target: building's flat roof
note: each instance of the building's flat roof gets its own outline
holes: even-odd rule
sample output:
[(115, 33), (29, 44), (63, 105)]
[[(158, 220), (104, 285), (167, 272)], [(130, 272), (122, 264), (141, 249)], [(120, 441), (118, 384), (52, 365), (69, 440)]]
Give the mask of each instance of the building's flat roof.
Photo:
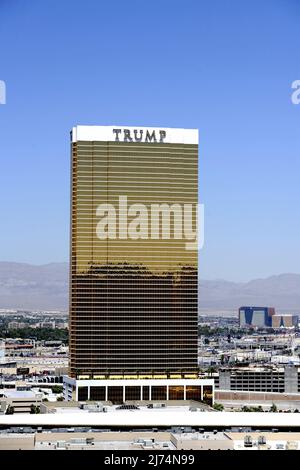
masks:
[[(161, 414), (162, 413), (174, 413), (172, 412), (182, 413), (189, 412), (189, 406), (173, 406), (157, 408), (153, 408), (151, 409), (144, 406), (139, 406), (140, 410), (125, 410), (127, 411), (140, 412), (148, 414), (153, 412), (154, 410)], [(68, 407), (62, 407), (64, 406), (56, 408), (56, 413), (70, 414), (71, 413), (86, 413), (90, 414), (89, 409), (84, 409)], [(106, 410), (106, 413), (113, 414), (122, 412), (122, 410), (118, 410), (116, 404), (112, 406), (105, 406)], [(97, 412), (91, 411), (94, 413), (103, 413), (101, 412)], [(55, 408), (55, 404), (52, 408)], [(89, 402), (86, 403), (89, 405)]]
[(152, 427), (189, 426), (206, 427), (204, 426), (219, 427), (269, 427), (273, 428), (288, 427), (300, 427), (300, 413), (257, 413), (253, 412), (249, 413), (245, 412), (203, 412), (197, 411), (193, 412), (184, 410), (156, 410), (120, 410), (113, 412), (103, 413), (99, 412), (97, 413), (75, 412), (48, 414), (23, 414), (6, 415), (0, 416), (0, 426), (12, 426), (17, 425), (32, 426), (92, 426), (109, 428), (115, 426), (132, 428), (141, 427)]
[(243, 441), (246, 436), (251, 436), (253, 440), (257, 439), (257, 438), (262, 435), (267, 439), (265, 440), (280, 441), (290, 441), (294, 440), (296, 441), (300, 441), (300, 433), (298, 432), (243, 432), (236, 433), (232, 432), (227, 432), (226, 435), (231, 439), (236, 441), (239, 440)]
[(234, 400), (218, 399), (217, 402), (223, 404), (227, 408), (241, 408), (244, 406), (248, 406), (255, 407), (260, 406), (265, 409), (269, 408), (275, 403), (278, 408), (287, 410), (291, 410), (298, 409), (299, 411), (300, 405), (300, 401), (287, 401), (281, 400), (281, 401), (274, 399), (264, 400), (258, 401), (260, 400)]
[(24, 398), (28, 399), (29, 398), (36, 398), (36, 393), (32, 391), (25, 391), (7, 390), (3, 390), (3, 394), (8, 398), (16, 398), (20, 399)]
[(94, 379), (79, 379), (77, 380), (67, 376), (64, 376), (64, 382), (78, 387), (93, 386), (97, 387), (104, 386), (154, 386), (152, 385), (164, 386), (168, 385), (171, 386), (190, 385), (205, 386), (207, 385), (214, 386), (214, 380), (210, 378), (202, 378), (190, 379), (186, 378), (172, 379), (154, 379), (156, 378), (150, 379), (100, 379), (102, 380)]
[[(175, 436), (182, 440), (186, 440), (188, 441), (192, 440), (195, 441), (204, 440), (206, 441), (207, 439), (212, 440), (226, 440), (230, 439), (227, 434), (221, 431), (215, 433), (209, 432), (200, 433), (196, 432), (184, 432), (179, 434), (177, 433), (176, 432)], [(299, 432), (299, 436), (300, 438), (300, 434)]]

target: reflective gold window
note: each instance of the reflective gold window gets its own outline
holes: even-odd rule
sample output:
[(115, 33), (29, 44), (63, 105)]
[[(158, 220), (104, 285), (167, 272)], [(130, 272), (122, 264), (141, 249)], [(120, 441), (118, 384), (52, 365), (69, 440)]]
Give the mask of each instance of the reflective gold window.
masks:
[[(112, 374), (150, 374), (189, 373), (197, 371), (197, 250), (186, 250), (187, 239), (176, 237), (175, 228), (176, 210), (170, 213), (170, 238), (162, 238), (164, 220), (161, 213), (157, 219), (151, 218), (151, 206), (165, 204), (177, 208), (197, 204), (198, 186), (198, 145), (77, 141), (72, 146), (71, 260), (70, 343), (70, 375), (74, 377), (87, 373), (92, 377), (102, 375), (107, 377)], [(128, 236), (130, 223), (133, 219), (127, 212), (127, 221), (120, 207), (120, 196), (125, 200), (129, 211), (140, 203), (148, 210), (148, 219), (143, 219), (145, 225), (136, 227), (133, 236)], [(105, 239), (98, 238), (105, 221), (100, 209), (104, 203), (115, 208), (115, 213), (106, 214), (112, 236)], [(192, 221), (195, 229), (195, 212), (192, 212)], [(139, 239), (134, 237), (140, 231)]]

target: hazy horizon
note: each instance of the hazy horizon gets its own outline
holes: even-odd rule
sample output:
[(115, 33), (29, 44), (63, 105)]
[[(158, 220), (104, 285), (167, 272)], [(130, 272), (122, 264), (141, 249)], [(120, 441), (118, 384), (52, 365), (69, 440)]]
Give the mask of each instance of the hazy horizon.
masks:
[[(253, 279), (243, 284), (222, 279), (209, 280), (199, 276), (199, 312), (207, 309), (210, 313), (217, 312), (236, 312), (239, 307), (243, 305), (267, 306), (274, 307), (280, 312), (300, 312), (300, 274), (289, 273), (260, 279)], [(69, 290), (69, 266), (68, 262), (58, 263), (51, 263), (44, 265), (35, 265), (20, 263), (0, 262), (0, 308), (12, 308), (66, 310), (68, 304)]]
[[(207, 277), (201, 276), (201, 270), (199, 267), (199, 279), (204, 279), (208, 281), (221, 281), (230, 282), (238, 284), (243, 284), (248, 283), (254, 280), (263, 280), (275, 277), (293, 275), (300, 275), (300, 271), (298, 272), (281, 272), (275, 273), (262, 277), (257, 277), (239, 280), (219, 277)], [(51, 265), (61, 264), (65, 264), (69, 265), (69, 261), (51, 261), (44, 263), (36, 263), (24, 262), (5, 260), (0, 260), (0, 263), (16, 264), (20, 265), (20, 264), (37, 267), (41, 267)]]

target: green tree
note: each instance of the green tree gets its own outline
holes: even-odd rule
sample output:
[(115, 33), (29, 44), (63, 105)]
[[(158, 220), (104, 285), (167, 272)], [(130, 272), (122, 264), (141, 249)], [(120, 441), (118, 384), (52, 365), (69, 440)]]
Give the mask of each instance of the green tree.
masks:
[(215, 403), (213, 406), (213, 408), (217, 411), (222, 411), (224, 410), (224, 406), (220, 403)]
[(38, 414), (40, 413), (40, 409), (39, 406), (32, 404), (30, 408), (30, 414)]
[(62, 393), (63, 391), (63, 386), (59, 385), (54, 385), (52, 388), (52, 392), (56, 394)]
[(277, 407), (273, 402), (272, 404), (269, 411), (272, 412), (277, 412)]
[(12, 338), (19, 338), (24, 339), (28, 338), (33, 339), (40, 341), (44, 340), (46, 341), (48, 340), (61, 341), (66, 344), (68, 344), (68, 329), (58, 329), (38, 328), (24, 327), (26, 328), (8, 330), (3, 324), (0, 328), (0, 337), (5, 338), (9, 337)]
[(207, 370), (208, 373), (211, 377), (213, 373), (216, 372), (216, 368), (212, 366), (210, 366)]
[(247, 406), (243, 406), (241, 410), (243, 412), (250, 412), (253, 410), (251, 408)]
[(14, 407), (10, 405), (9, 404), (6, 410), (6, 415), (13, 415), (14, 413)]

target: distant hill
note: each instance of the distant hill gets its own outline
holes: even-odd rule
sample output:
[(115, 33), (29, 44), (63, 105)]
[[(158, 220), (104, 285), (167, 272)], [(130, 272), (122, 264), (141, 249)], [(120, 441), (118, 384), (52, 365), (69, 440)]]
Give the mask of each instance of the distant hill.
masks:
[(68, 263), (52, 263), (40, 266), (9, 262), (0, 262), (0, 308), (38, 309), (61, 310), (67, 309), (68, 303)]
[(272, 306), (281, 311), (285, 310), (296, 311), (300, 311), (300, 274), (282, 274), (262, 279), (258, 279), (243, 283), (238, 283), (221, 280), (201, 280), (199, 287), (199, 303), (200, 308), (211, 309), (236, 309), (240, 306), (244, 305), (267, 306)]
[[(68, 263), (52, 263), (40, 266), (8, 262), (0, 262), (0, 308), (66, 310), (68, 306)], [(235, 310), (242, 305), (264, 305), (273, 306), (279, 310), (300, 311), (300, 274), (282, 274), (264, 279), (258, 279), (245, 283), (238, 283), (221, 280), (200, 280), (199, 291), (199, 307), (208, 311), (227, 310)]]

